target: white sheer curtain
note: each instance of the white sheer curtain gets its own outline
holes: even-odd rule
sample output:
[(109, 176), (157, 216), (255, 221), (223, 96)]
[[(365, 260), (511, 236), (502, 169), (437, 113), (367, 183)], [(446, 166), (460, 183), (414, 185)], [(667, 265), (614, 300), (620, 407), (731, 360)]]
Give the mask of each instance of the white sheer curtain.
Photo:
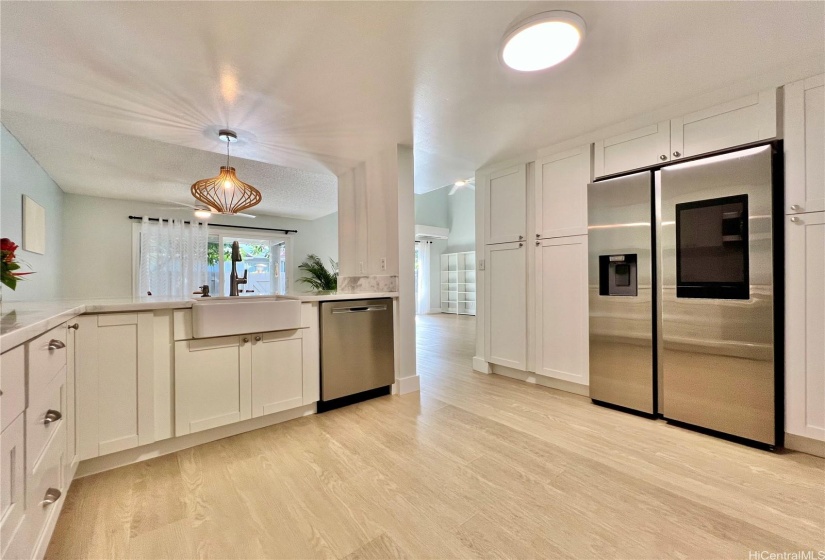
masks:
[(205, 224), (184, 224), (184, 220), (159, 221), (153, 222), (144, 216), (141, 223), (140, 240), (140, 264), (138, 296), (145, 297), (150, 293), (154, 296), (189, 298), (198, 287), (207, 283), (207, 266), (208, 230)]
[(431, 243), (427, 241), (421, 241), (418, 249), (419, 255), (418, 288), (418, 299), (416, 309), (416, 314), (424, 314), (429, 313), (430, 305), (431, 260)]

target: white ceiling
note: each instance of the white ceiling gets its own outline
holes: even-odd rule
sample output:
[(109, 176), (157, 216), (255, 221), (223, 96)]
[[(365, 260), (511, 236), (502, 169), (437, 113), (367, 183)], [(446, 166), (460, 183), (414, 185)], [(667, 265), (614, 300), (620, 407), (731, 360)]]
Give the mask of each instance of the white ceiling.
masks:
[[(195, 180), (217, 176), (220, 166), (226, 165), (226, 155), (98, 129), (83, 125), (71, 124), (4, 110), (2, 114), (3, 123), (50, 174), (52, 178), (66, 192), (104, 197), (161, 202), (199, 203), (191, 196), (189, 187)], [(229, 164), (236, 168), (238, 177), (262, 191), (263, 201), (248, 211), (253, 214), (265, 214), (305, 219), (315, 219), (337, 211), (337, 181), (335, 176), (232, 157)], [(239, 142), (231, 144), (230, 153), (238, 146)]]
[[(394, 143), (414, 144), (416, 192), (425, 192), (471, 175), (481, 166), (747, 80), (759, 88), (822, 72), (825, 65), (825, 2), (384, 2), (145, 2), (105, 3), (1, 2), (2, 120), (61, 186), (71, 193), (89, 189), (116, 197), (152, 198), (160, 191), (180, 201), (193, 181), (210, 175), (220, 159), (206, 159), (198, 151), (221, 152), (224, 147), (213, 136), (217, 128), (228, 124), (242, 135), (233, 152), (251, 161), (238, 166), (239, 177), (257, 186), (254, 175), (271, 181), (271, 193), (264, 192), (267, 213), (299, 215), (295, 209), (311, 206), (306, 215), (319, 215), (334, 202), (334, 192), (308, 174), (289, 175), (281, 166), (317, 173), (337, 173)], [(496, 55), (501, 37), (512, 22), (547, 9), (570, 9), (587, 21), (588, 35), (580, 50), (566, 62), (543, 73), (521, 74), (502, 68)], [(85, 156), (86, 166), (79, 166), (67, 152)]]

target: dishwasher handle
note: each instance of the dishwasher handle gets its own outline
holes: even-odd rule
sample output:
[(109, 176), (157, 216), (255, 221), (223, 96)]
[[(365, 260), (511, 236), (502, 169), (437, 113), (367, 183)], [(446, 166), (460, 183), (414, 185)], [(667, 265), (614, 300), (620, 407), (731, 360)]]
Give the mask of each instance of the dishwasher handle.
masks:
[(387, 305), (371, 305), (369, 306), (341, 307), (335, 308), (332, 311), (333, 314), (348, 313), (373, 312), (374, 311), (387, 311)]

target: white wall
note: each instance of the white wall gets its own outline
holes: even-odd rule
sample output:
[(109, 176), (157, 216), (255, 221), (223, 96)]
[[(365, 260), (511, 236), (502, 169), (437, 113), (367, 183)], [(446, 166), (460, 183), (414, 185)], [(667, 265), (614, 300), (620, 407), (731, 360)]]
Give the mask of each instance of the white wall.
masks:
[[(9, 131), (0, 125), (0, 237), (6, 237), (21, 246), (17, 253), (18, 259), (27, 262), (31, 267), (22, 266), (21, 272), (31, 270), (35, 273), (18, 282), (16, 292), (2, 286), (4, 300), (8, 301), (56, 299), (62, 295), (63, 281), (60, 273), (63, 261), (63, 247), (61, 240), (64, 200), (64, 193)], [(46, 254), (40, 255), (22, 250), (22, 200), (24, 194), (46, 209)]]
[[(128, 219), (128, 215), (188, 219), (192, 217), (190, 212), (161, 210), (168, 205), (67, 194), (64, 199), (63, 247), (67, 257), (63, 277), (65, 287), (63, 295), (69, 298), (91, 298), (130, 297), (132, 293), (132, 221)], [(304, 285), (295, 283), (300, 271), (296, 268), (308, 253), (315, 253), (325, 261), (338, 258), (337, 213), (313, 221), (266, 216), (259, 216), (253, 220), (237, 217), (216, 217), (209, 221), (215, 225), (234, 225), (292, 229), (299, 230), (293, 237), (293, 253), (290, 283), (293, 291), (306, 291)]]
[[(338, 176), (340, 276), (382, 276), (399, 274), (398, 233), (399, 199), (397, 189), (400, 147), (394, 146), (369, 158), (355, 167)], [(408, 254), (413, 255), (411, 248)]]

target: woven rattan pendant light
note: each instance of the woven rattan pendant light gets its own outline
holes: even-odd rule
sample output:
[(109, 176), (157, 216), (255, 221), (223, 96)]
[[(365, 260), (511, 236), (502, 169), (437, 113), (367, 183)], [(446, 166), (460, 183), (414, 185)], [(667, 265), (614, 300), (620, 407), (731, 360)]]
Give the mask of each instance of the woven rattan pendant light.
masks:
[(254, 187), (238, 179), (234, 168), (229, 166), (229, 144), (237, 140), (237, 134), (231, 130), (221, 129), (218, 134), (219, 138), (227, 142), (227, 165), (221, 166), (219, 175), (215, 177), (197, 181), (191, 187), (192, 196), (209, 207), (214, 213), (227, 214), (237, 214), (260, 203), (262, 199), (261, 193)]

